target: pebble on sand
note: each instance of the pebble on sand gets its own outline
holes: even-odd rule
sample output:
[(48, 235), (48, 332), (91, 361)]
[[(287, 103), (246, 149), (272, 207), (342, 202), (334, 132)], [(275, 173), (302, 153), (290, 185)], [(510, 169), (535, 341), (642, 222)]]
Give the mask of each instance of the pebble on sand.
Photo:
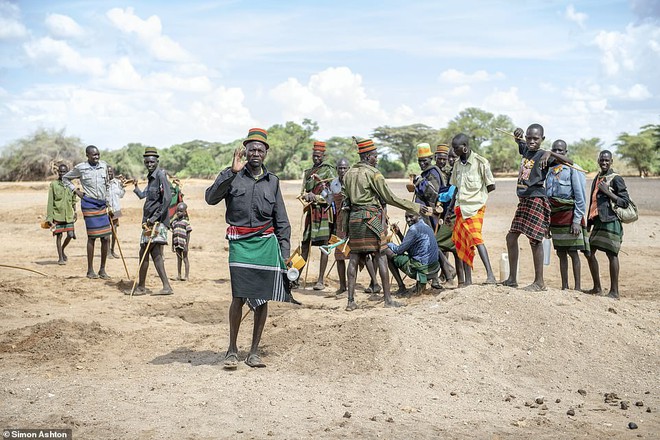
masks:
[(572, 408), (567, 411), (567, 415), (572, 416), (576, 415), (575, 414), (574, 408), (573, 410)]
[(637, 424), (633, 422), (629, 422), (628, 427), (629, 429), (633, 430), (638, 428)]
[(587, 395), (587, 392), (583, 389), (578, 389), (578, 391), (577, 391), (580, 395), (585, 396)]

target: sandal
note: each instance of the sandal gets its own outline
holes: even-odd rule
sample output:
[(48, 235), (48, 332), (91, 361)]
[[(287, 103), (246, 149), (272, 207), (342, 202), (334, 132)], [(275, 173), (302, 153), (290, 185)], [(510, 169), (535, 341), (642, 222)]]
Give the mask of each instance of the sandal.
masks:
[(245, 360), (245, 364), (251, 367), (255, 368), (262, 368), (267, 366), (262, 362), (262, 361), (260, 357), (255, 353), (251, 354), (249, 354), (247, 358)]
[(238, 357), (236, 353), (233, 353), (227, 352), (224, 359), (223, 363), (223, 367), (226, 369), (236, 369), (238, 365)]

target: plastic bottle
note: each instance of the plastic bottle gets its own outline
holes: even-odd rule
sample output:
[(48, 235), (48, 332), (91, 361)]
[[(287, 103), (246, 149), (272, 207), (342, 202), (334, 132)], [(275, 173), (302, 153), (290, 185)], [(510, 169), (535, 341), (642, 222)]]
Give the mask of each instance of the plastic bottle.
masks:
[(543, 264), (546, 266), (550, 265), (551, 250), (552, 246), (551, 243), (551, 239), (545, 238), (543, 240)]
[(501, 256), (499, 263), (500, 281), (502, 282), (508, 279), (510, 272), (508, 256), (508, 253), (502, 253)]

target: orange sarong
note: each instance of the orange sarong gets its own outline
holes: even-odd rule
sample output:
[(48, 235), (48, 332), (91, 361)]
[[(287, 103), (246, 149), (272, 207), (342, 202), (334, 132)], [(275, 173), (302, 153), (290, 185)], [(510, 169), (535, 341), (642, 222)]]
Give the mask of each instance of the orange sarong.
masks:
[(484, 243), (482, 235), (482, 229), (485, 210), (485, 204), (473, 217), (465, 218), (461, 215), (460, 207), (455, 207), (456, 219), (452, 235), (452, 239), (454, 242), (458, 256), (463, 261), (473, 267), (473, 263), (476, 246)]

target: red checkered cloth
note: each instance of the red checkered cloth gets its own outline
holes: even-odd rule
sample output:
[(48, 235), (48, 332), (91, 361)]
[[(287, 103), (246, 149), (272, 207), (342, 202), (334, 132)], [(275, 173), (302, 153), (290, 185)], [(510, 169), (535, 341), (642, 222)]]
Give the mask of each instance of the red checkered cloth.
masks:
[(509, 232), (523, 234), (529, 238), (530, 242), (541, 242), (548, 234), (550, 222), (551, 209), (547, 198), (543, 197), (520, 197), (519, 202)]
[(452, 239), (455, 245), (457, 254), (460, 259), (472, 267), (475, 254), (475, 247), (484, 243), (482, 233), (483, 222), (485, 211), (485, 205), (472, 217), (468, 218), (464, 218), (459, 207), (455, 208), (456, 219), (452, 235)]

